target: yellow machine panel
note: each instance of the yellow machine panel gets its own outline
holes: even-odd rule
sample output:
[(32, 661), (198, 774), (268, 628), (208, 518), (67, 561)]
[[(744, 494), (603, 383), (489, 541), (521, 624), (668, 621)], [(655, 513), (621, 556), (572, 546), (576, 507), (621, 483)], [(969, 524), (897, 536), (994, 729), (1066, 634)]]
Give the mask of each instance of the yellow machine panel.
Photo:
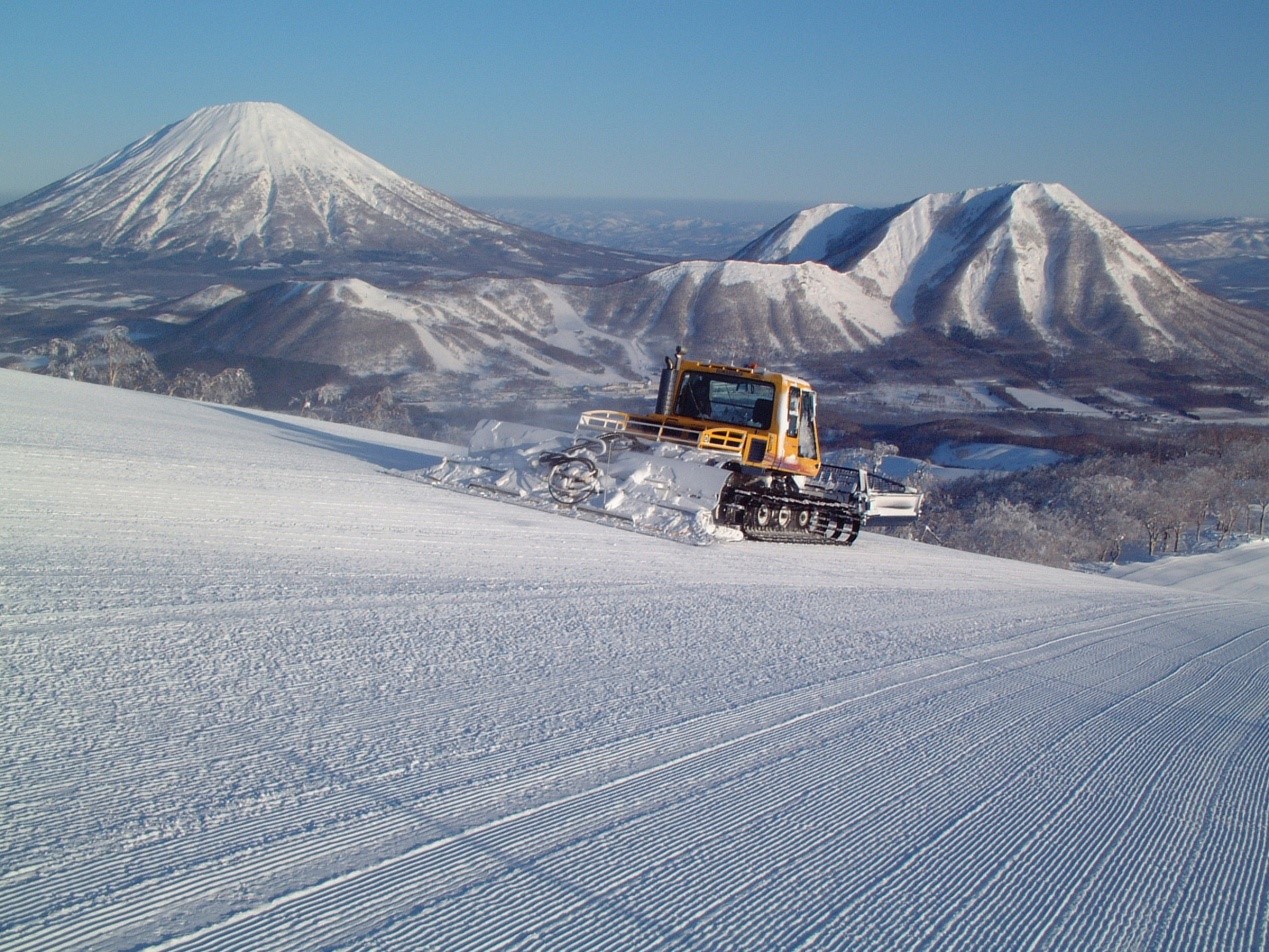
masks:
[(744, 466), (767, 471), (814, 477), (821, 469), (819, 446), (815, 423), (815, 394), (808, 382), (789, 375), (747, 367), (700, 362), (680, 357), (673, 361), (660, 395), (656, 412), (645, 416), (626, 416), (625, 426), (630, 432), (734, 456)]

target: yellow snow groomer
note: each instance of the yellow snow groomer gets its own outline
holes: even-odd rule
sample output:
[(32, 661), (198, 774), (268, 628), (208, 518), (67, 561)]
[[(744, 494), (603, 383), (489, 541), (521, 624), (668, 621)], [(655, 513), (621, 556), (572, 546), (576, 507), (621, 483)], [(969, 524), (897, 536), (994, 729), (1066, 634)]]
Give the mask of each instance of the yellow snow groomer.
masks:
[(782, 373), (689, 360), (680, 352), (665, 361), (655, 410), (648, 415), (598, 409), (583, 413), (573, 434), (510, 422), (486, 419), (474, 430), (467, 453), (447, 458), (421, 475), (424, 480), (461, 491), (572, 514), (686, 542), (703, 543), (744, 537), (772, 541), (851, 544), (865, 522), (899, 524), (918, 518), (923, 495), (901, 484), (862, 470), (823, 463), (816, 429), (816, 393), (807, 381)]
[(783, 541), (853, 542), (863, 522), (899, 524), (918, 518), (923, 495), (901, 484), (863, 470), (827, 465), (821, 459), (816, 420), (816, 393), (807, 381), (787, 374), (763, 370), (753, 364), (742, 367), (689, 360), (680, 352), (665, 362), (654, 413), (642, 415), (603, 410), (583, 413), (578, 432), (619, 432), (639, 440), (688, 447), (710, 458), (707, 463), (732, 473), (720, 489), (713, 516), (717, 525), (738, 527), (747, 537)]

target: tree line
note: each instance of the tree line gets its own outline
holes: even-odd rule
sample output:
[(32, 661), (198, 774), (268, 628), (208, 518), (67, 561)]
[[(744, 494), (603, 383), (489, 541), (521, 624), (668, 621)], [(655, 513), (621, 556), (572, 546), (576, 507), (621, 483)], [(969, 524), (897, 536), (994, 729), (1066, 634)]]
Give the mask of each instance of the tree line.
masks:
[[(57, 338), (26, 351), (25, 356), (36, 363), (37, 372), (70, 379), (233, 406), (254, 405), (258, 396), (255, 382), (247, 370), (238, 366), (211, 373), (187, 367), (170, 377), (161, 370), (151, 353), (133, 342), (125, 325), (116, 325), (89, 339), (76, 341)], [(408, 435), (417, 435), (406, 406), (397, 401), (391, 388), (379, 386), (359, 392), (346, 385), (328, 384), (298, 396), (290, 407), (302, 415)]]
[(986, 479), (966, 478), (930, 486), (923, 524), (912, 533), (954, 548), (1061, 567), (1188, 551), (1202, 544), (1224, 545), (1237, 532), (1264, 537), (1269, 496), (1269, 436), (1251, 429), (1192, 427), (1188, 444), (1140, 452), (1105, 452), (1074, 461)]
[(39, 373), (126, 389), (146, 391), (229, 405), (248, 405), (256, 400), (256, 385), (250, 374), (244, 368), (228, 368), (213, 374), (187, 367), (169, 379), (149, 352), (132, 342), (125, 326), (115, 325), (99, 336), (80, 342), (57, 338), (25, 352), (27, 357), (42, 361)]

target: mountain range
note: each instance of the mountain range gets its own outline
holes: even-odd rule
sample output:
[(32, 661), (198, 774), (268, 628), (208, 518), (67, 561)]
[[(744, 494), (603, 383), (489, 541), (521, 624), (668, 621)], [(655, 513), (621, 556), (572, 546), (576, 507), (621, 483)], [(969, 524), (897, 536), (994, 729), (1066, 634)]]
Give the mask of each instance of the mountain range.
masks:
[[(1126, 232), (1060, 184), (1020, 183), (950, 194), (934, 194), (888, 209), (867, 209), (838, 205), (819, 206), (794, 215), (740, 251), (738, 259), (787, 263), (813, 261), (849, 276), (870, 294), (885, 300), (901, 325), (984, 340), (1031, 340), (1054, 353), (1098, 349), (1160, 361), (1185, 356), (1230, 362), (1249, 370), (1260, 366), (1266, 343), (1264, 321), (1197, 290)], [(1238, 349), (1254, 351), (1256, 362), (1244, 360)]]
[[(737, 361), (813, 362), (827, 378), (849, 366), (867, 366), (869, 354), (884, 345), (889, 359), (924, 364), (933, 376), (952, 347), (929, 349), (939, 339), (1014, 363), (1018, 354), (1041, 354), (1048, 369), (1059, 359), (1082, 368), (1118, 360), (1231, 366), (1252, 374), (1266, 366), (1269, 348), (1264, 317), (1200, 293), (1143, 247), (1060, 185), (1027, 183), (931, 196), (889, 210), (823, 205), (792, 216), (726, 261), (686, 261), (603, 286), (571, 286), (507, 278), (430, 283), (378, 294), (332, 286), (300, 293), (272, 287), (224, 306), (189, 328), (187, 343), (275, 357), (338, 353), (340, 364), (360, 372), (449, 371), (480, 376), (515, 370), (553, 374), (570, 384), (601, 382), (600, 367), (635, 380), (675, 345)], [(342, 331), (331, 337), (333, 314), (340, 315)], [(320, 313), (325, 331), (314, 331)]]
[[(1269, 363), (1269, 317), (1201, 293), (1128, 234), (1061, 185), (1026, 182), (925, 196), (888, 209), (827, 204), (797, 212), (724, 260), (672, 262), (565, 241), (484, 216), (393, 173), (280, 105), (243, 103), (206, 108), (0, 211), (0, 250), (64, 254), (70, 260), (144, 260), (155, 269), (179, 269), (194, 261), (215, 292), (166, 305), (151, 299), (147, 313), (165, 315), (155, 348), (331, 364), (352, 375), (391, 377), (422, 393), (468, 393), (473, 386), (510, 392), (643, 380), (674, 345), (716, 358), (813, 367), (825, 379), (852, 380), (884, 364), (930, 381), (970, 373), (1103, 377), (1122, 373), (1234, 375), (1264, 381)], [(387, 258), (399, 265), (388, 282), (374, 269)]]
[[(789, 213), (777, 203), (765, 203), (760, 207), (735, 203), (667, 202), (616, 202), (609, 200), (568, 200), (496, 198), (472, 198), (468, 203), (498, 218), (573, 241), (626, 249), (676, 260), (725, 259), (767, 232), (773, 222)], [(1174, 222), (1148, 226), (1124, 226), (1125, 230), (1170, 267), (1206, 293), (1232, 303), (1269, 310), (1269, 220), (1243, 217)]]

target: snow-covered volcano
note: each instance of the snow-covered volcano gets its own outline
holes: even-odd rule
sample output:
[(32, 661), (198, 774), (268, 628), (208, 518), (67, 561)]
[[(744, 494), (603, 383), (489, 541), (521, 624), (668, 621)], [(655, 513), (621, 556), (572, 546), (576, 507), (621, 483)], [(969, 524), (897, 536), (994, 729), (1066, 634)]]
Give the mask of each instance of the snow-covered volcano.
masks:
[(822, 205), (795, 214), (738, 252), (736, 259), (785, 264), (816, 262), (848, 276), (888, 306), (901, 325), (948, 333), (968, 331), (975, 338), (1031, 339), (1050, 349), (1100, 347), (1154, 359), (1191, 353), (1197, 346), (1209, 356), (1242, 350), (1264, 355), (1269, 342), (1263, 321), (1253, 320), (1238, 308), (1202, 294), (1119, 227), (1060, 184), (1016, 183), (952, 194), (931, 194), (893, 208), (871, 209), (839, 204)]
[(206, 107), (1, 210), (0, 243), (160, 255), (192, 254), (241, 261), (294, 261), (313, 256), (410, 256), (469, 275), (490, 270), (520, 274), (560, 274), (576, 268), (622, 266), (629, 274), (633, 257), (564, 241), (499, 221), (461, 206), (440, 194), (406, 179), (278, 103), (246, 102)]

